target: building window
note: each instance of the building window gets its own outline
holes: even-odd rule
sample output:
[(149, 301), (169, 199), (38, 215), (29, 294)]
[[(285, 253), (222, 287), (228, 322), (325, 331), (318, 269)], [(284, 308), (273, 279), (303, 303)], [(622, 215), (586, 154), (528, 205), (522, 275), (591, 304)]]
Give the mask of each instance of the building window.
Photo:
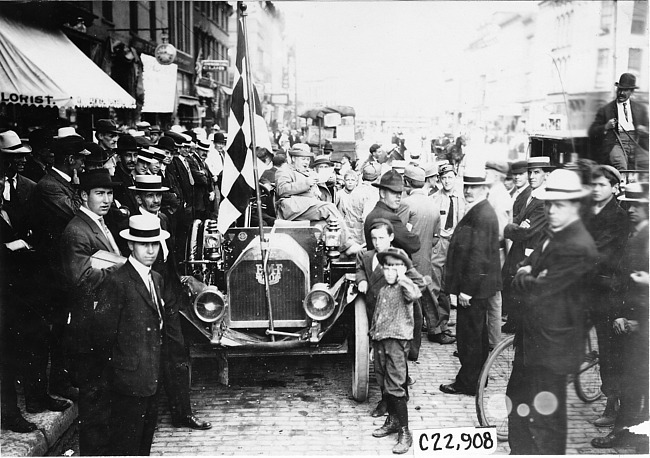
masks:
[(132, 1), (134, 2), (129, 2), (129, 26), (132, 33), (137, 33), (138, 29), (138, 7), (139, 5), (137, 1)]
[(606, 0), (602, 2), (601, 7), (601, 16), (600, 25), (602, 34), (608, 34), (612, 26), (613, 21), (614, 9), (614, 5), (613, 1)]
[(636, 0), (634, 3), (633, 17), (632, 18), (631, 33), (641, 35), (645, 34), (646, 30), (647, 19), (648, 11), (648, 5), (647, 0)]
[(102, 15), (105, 20), (109, 22), (113, 22), (113, 2), (111, 1), (102, 1), (102, 6), (101, 4), (102, 10)]
[(642, 56), (643, 58), (642, 50), (637, 48), (629, 48), (628, 67), (628, 71), (632, 73), (637, 76), (641, 75), (642, 63)]
[(596, 73), (595, 88), (603, 88), (607, 86), (610, 75), (611, 77), (610, 66), (610, 49), (598, 49), (598, 56)]

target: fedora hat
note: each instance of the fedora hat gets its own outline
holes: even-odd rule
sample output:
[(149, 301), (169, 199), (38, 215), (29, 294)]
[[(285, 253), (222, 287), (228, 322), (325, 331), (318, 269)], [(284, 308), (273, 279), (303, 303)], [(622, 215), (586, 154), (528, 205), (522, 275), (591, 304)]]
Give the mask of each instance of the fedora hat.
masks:
[(380, 181), (377, 183), (372, 183), (372, 186), (382, 189), (387, 189), (394, 192), (402, 192), (404, 189), (404, 185), (402, 175), (398, 172), (394, 170), (390, 170), (382, 175)]
[(69, 155), (89, 156), (91, 153), (85, 147), (86, 142), (84, 142), (82, 137), (74, 136), (62, 137), (64, 138), (55, 139), (50, 150), (58, 157)]
[(99, 168), (97, 169), (89, 170), (79, 175), (79, 188), (87, 191), (98, 188), (113, 188), (121, 186), (122, 182), (116, 182), (112, 181), (109, 170), (105, 168)]
[(330, 157), (326, 155), (322, 155), (315, 158), (312, 164), (312, 168), (320, 165), (324, 165), (333, 166), (334, 164), (330, 159)]
[(617, 198), (622, 201), (649, 203), (648, 195), (648, 191), (649, 183), (641, 183), (635, 182), (627, 185), (625, 188), (624, 194)]
[(170, 188), (162, 186), (162, 177), (159, 175), (136, 175), (134, 181), (134, 185), (128, 187), (129, 190), (146, 192), (150, 192), (154, 191), (161, 192), (168, 191)]
[(30, 146), (35, 149), (39, 150), (50, 146), (53, 140), (51, 133), (47, 130), (42, 128), (38, 128), (31, 131), (28, 135), (28, 141)]
[(106, 133), (119, 134), (120, 132), (116, 124), (112, 120), (108, 119), (99, 119), (95, 124), (95, 129), (97, 133)]
[(226, 144), (226, 136), (221, 132), (217, 132), (214, 136), (214, 143), (217, 144)]
[(393, 247), (389, 247), (387, 250), (377, 253), (377, 257), (380, 264), (384, 264), (387, 257), (393, 257), (402, 260), (408, 269), (412, 268), (413, 266), (412, 262), (405, 251), (399, 248)]
[(478, 170), (465, 172), (463, 179), (463, 185), (466, 186), (490, 185), (491, 181), (487, 177), (485, 169), (480, 169)]
[(542, 156), (536, 157), (530, 157), (527, 162), (527, 169), (540, 168), (546, 170), (556, 168), (551, 165), (550, 157)]
[(636, 82), (636, 76), (630, 73), (624, 73), (620, 75), (619, 82), (614, 83), (619, 89), (637, 89)]
[(139, 148), (136, 140), (134, 136), (128, 135), (121, 135), (118, 140), (116, 150), (119, 153), (129, 151), (137, 151)]
[(153, 145), (153, 143), (146, 137), (142, 135), (140, 136), (134, 136), (135, 139), (137, 144), (140, 148), (147, 148)]
[(151, 124), (149, 122), (145, 121), (138, 121), (140, 122), (136, 122), (136, 129), (140, 131), (144, 131), (149, 129), (151, 126)]
[(362, 171), (362, 179), (366, 181), (372, 181), (376, 180), (379, 176), (380, 172), (380, 169), (372, 163), (367, 163), (369, 164), (365, 165)]
[(82, 136), (77, 133), (74, 127), (69, 126), (67, 127), (62, 127), (58, 129), (57, 134), (54, 138), (55, 139), (59, 139), (71, 137), (76, 138), (83, 140), (85, 139)]
[(90, 153), (85, 159), (85, 163), (99, 164), (103, 165), (109, 159), (111, 155), (109, 151), (105, 150), (97, 144), (93, 142), (84, 142), (84, 148)]
[(176, 145), (174, 141), (171, 137), (167, 136), (162, 136), (159, 140), (156, 146), (160, 149), (168, 151), (173, 153), (176, 149)]
[(412, 165), (407, 165), (405, 169), (404, 176), (412, 180), (424, 182), (426, 178), (426, 176), (423, 168), (418, 166)]
[(558, 169), (551, 172), (546, 179), (544, 186), (533, 191), (533, 197), (543, 200), (571, 200), (583, 198), (592, 192), (583, 186), (579, 175), (573, 171), (565, 169)]
[(511, 168), (510, 172), (514, 175), (515, 174), (520, 174), (527, 173), (527, 165), (528, 165), (527, 161), (516, 161), (511, 164)]
[(170, 233), (161, 229), (160, 220), (156, 215), (134, 215), (129, 218), (129, 228), (121, 231), (120, 236), (124, 239), (129, 241), (146, 243), (155, 242), (162, 242), (170, 237)]
[(302, 143), (295, 143), (291, 148), (289, 152), (290, 155), (296, 157), (314, 157), (314, 155), (311, 151), (309, 145)]
[(4, 153), (15, 154), (26, 154), (32, 151), (31, 147), (23, 144), (16, 132), (11, 130), (7, 130), (7, 131), (0, 133), (0, 152)]

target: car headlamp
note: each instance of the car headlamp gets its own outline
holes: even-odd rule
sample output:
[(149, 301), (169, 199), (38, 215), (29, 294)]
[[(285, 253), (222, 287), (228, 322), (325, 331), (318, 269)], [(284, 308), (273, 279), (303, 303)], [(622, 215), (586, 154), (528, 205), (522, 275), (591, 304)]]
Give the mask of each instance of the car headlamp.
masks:
[(327, 283), (317, 283), (312, 288), (303, 301), (303, 307), (307, 315), (312, 319), (321, 321), (330, 317), (335, 310), (335, 306), (336, 304), (334, 298), (329, 291)]
[(207, 323), (215, 322), (219, 320), (224, 316), (226, 309), (226, 302), (223, 294), (214, 286), (209, 286), (196, 296), (194, 303), (194, 312), (199, 319)]

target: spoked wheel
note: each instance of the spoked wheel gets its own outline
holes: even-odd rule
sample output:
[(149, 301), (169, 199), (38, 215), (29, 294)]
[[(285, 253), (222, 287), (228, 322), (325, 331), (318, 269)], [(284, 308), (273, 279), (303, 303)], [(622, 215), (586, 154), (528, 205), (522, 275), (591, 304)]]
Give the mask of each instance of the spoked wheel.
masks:
[(365, 402), (368, 396), (369, 382), (369, 350), (368, 321), (365, 300), (359, 296), (355, 299), (354, 306), (354, 335), (350, 336), (351, 344), (353, 340), (352, 357), (352, 395), (355, 400), (359, 402)]
[(574, 384), (577, 396), (584, 402), (590, 403), (596, 401), (602, 396), (599, 360), (598, 343), (596, 331), (594, 326), (588, 332), (585, 348), (585, 357), (577, 374), (574, 379)]
[(514, 359), (514, 336), (510, 336), (498, 344), (491, 352), (480, 373), (476, 398), (476, 407), (478, 419), (481, 426), (496, 426), (498, 440), (505, 442), (508, 438), (508, 413), (511, 408), (511, 404), (506, 397), (506, 389), (512, 370)]

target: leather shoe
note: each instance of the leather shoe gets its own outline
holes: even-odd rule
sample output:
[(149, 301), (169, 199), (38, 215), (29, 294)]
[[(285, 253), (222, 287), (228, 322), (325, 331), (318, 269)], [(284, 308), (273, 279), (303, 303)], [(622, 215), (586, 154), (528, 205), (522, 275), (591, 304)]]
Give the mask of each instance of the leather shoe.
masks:
[(74, 387), (71, 384), (66, 386), (53, 386), (55, 387), (50, 386), (50, 393), (70, 400), (74, 402), (78, 401), (79, 393), (79, 389)]
[(456, 338), (451, 336), (444, 332), (437, 334), (427, 334), (427, 337), (429, 341), (441, 344), (441, 345), (445, 345), (452, 344), (456, 342)]
[(10, 430), (19, 433), (26, 433), (34, 431), (38, 428), (34, 423), (28, 421), (19, 413), (19, 414), (2, 417), (0, 421), (2, 429)]
[(439, 388), (443, 393), (456, 395), (457, 394), (462, 394), (474, 396), (476, 394), (475, 393), (460, 389), (456, 387), (455, 383), (450, 383), (452, 384), (441, 384)]
[(408, 375), (407, 378), (407, 385), (410, 386), (414, 385), (416, 382), (416, 381), (412, 376)]
[(620, 430), (615, 430), (611, 432), (606, 436), (602, 437), (597, 437), (591, 440), (591, 445), (596, 448), (613, 448), (622, 445), (630, 434), (627, 429), (622, 429)]
[(212, 423), (203, 421), (194, 415), (189, 415), (181, 419), (182, 420), (178, 422), (173, 422), (173, 426), (177, 428), (184, 427), (188, 427), (192, 429), (201, 430), (207, 430), (212, 428)]
[(64, 411), (69, 408), (72, 404), (68, 400), (64, 400), (58, 399), (48, 396), (43, 398), (35, 401), (26, 401), (26, 411), (29, 413), (38, 413), (42, 412), (46, 410), (53, 411)]
[(385, 415), (387, 413), (388, 405), (387, 401), (385, 399), (381, 399), (371, 413), (371, 417), (381, 417)]

